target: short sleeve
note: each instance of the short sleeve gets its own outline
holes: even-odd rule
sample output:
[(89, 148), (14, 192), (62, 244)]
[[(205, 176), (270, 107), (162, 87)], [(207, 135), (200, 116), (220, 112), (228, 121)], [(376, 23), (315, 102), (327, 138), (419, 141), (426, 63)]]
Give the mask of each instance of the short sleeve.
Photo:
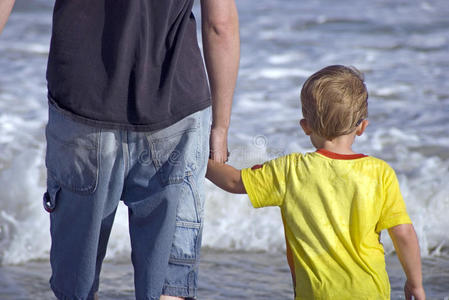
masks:
[(388, 166), (384, 175), (383, 182), (383, 205), (380, 217), (376, 227), (376, 231), (379, 232), (382, 230), (386, 229), (402, 224), (410, 224), (412, 223), (408, 215), (404, 201), (400, 191), (399, 184), (395, 173), (393, 169)]
[(286, 190), (286, 176), (287, 172), (288, 156), (283, 156), (267, 162), (262, 165), (257, 165), (251, 168), (243, 169), (241, 172), (242, 180), (250, 200), (252, 204), (255, 208), (269, 206), (282, 206)]

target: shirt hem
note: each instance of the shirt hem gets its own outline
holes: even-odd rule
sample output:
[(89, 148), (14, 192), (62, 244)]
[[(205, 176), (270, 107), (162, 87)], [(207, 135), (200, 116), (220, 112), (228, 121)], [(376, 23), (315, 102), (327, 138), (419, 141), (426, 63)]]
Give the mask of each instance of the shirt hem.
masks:
[(395, 217), (394, 220), (388, 220), (382, 223), (378, 228), (378, 232), (382, 231), (383, 230), (389, 229), (396, 226), (404, 224), (412, 224), (412, 222), (409, 216), (408, 215), (404, 216), (406, 215), (399, 217)]
[(74, 121), (85, 124), (90, 126), (97, 127), (103, 129), (116, 129), (120, 130), (141, 131), (152, 131), (162, 129), (167, 127), (196, 112), (203, 110), (211, 105), (211, 100), (209, 97), (207, 100), (199, 102), (176, 114), (172, 115), (172, 118), (158, 122), (150, 124), (142, 124), (122, 123), (106, 121), (97, 120), (85, 117), (72, 112), (65, 109), (59, 106), (55, 100), (48, 94), (48, 105), (54, 108), (59, 112), (70, 118)]
[(241, 172), (242, 181), (248, 196), (251, 203), (254, 208), (260, 208), (261, 206), (258, 200), (257, 199), (255, 190), (254, 190), (252, 185), (248, 182), (251, 180), (247, 177), (250, 176), (246, 173), (251, 171), (251, 169), (243, 169)]

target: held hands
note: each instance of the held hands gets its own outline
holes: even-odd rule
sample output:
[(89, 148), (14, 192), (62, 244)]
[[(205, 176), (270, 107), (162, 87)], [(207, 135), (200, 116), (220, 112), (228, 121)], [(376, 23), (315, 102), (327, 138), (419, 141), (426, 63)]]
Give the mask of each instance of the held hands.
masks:
[(241, 194), (245, 194), (246, 192), (241, 175), (241, 171), (227, 164), (226, 165), (229, 153), (227, 149), (227, 136), (228, 132), (227, 127), (216, 127), (212, 126), (210, 138), (210, 157), (206, 174), (206, 178), (222, 189), (231, 193)]
[(227, 128), (214, 128), (214, 126), (211, 130), (210, 139), (210, 154), (209, 158), (217, 162), (223, 163), (227, 162), (229, 153), (227, 149), (227, 140), (228, 132)]
[(425, 292), (422, 286), (422, 285), (419, 287), (414, 287), (408, 282), (410, 281), (406, 281), (404, 288), (405, 298), (407, 300), (413, 300), (411, 299), (418, 300), (424, 300), (426, 299), (425, 294)]

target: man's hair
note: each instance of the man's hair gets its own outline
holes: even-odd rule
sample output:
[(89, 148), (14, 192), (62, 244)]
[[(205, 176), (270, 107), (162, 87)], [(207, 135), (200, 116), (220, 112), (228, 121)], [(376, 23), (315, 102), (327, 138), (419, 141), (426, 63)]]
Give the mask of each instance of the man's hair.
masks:
[(368, 93), (364, 81), (363, 74), (354, 67), (347, 67), (339, 65), (333, 65), (324, 68), (310, 76), (304, 84), (301, 93), (301, 100), (303, 116), (314, 133), (321, 137), (331, 140), (339, 136), (348, 134), (354, 131), (363, 119), (367, 118), (368, 112)]

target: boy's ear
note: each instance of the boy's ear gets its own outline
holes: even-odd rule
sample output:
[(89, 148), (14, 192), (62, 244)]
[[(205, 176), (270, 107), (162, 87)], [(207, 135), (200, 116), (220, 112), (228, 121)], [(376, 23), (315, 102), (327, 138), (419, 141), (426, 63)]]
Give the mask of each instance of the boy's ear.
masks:
[(365, 119), (366, 120), (363, 120), (357, 128), (356, 131), (357, 136), (361, 136), (364, 132), (366, 128), (369, 124), (369, 121)]
[(308, 125), (307, 120), (305, 119), (301, 119), (300, 122), (300, 124), (304, 132), (307, 136), (310, 136), (312, 133), (312, 131)]

